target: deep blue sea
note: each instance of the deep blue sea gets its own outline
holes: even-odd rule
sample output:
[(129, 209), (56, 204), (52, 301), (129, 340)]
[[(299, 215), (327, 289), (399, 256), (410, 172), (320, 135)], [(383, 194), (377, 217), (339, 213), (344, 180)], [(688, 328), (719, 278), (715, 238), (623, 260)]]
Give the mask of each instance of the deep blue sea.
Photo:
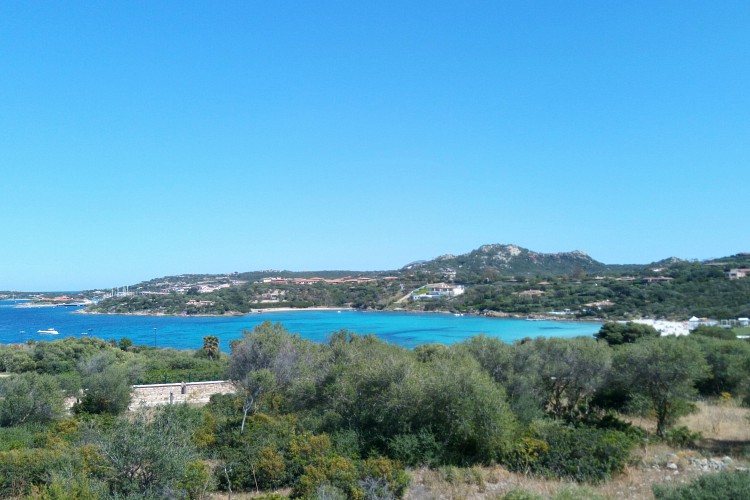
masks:
[[(562, 337), (591, 336), (599, 330), (601, 324), (557, 321), (533, 321), (438, 314), (423, 314), (390, 312), (328, 311), (312, 311), (270, 312), (231, 317), (183, 317), (161, 316), (95, 315), (75, 314), (76, 307), (47, 307), (17, 308), (11, 300), (0, 301), (0, 343), (23, 343), (29, 340), (47, 341), (69, 336), (90, 335), (108, 340), (126, 337), (139, 345), (151, 345), (181, 349), (197, 349), (202, 347), (202, 337), (209, 335), (218, 335), (222, 351), (229, 351), (229, 342), (264, 321), (280, 322), (291, 332), (314, 341), (324, 341), (332, 332), (343, 329), (362, 334), (373, 334), (384, 341), (409, 348), (432, 342), (451, 344), (482, 333), (509, 342), (526, 337)], [(37, 334), (37, 330), (55, 328), (60, 335)]]

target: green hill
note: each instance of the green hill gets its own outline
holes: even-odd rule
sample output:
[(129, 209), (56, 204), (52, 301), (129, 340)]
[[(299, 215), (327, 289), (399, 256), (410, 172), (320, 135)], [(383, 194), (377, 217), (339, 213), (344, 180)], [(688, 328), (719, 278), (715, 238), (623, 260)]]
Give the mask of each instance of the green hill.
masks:
[(425, 271), (434, 273), (455, 274), (456, 281), (474, 281), (473, 277), (480, 276), (489, 272), (502, 276), (574, 275), (582, 273), (591, 274), (618, 273), (642, 269), (645, 265), (607, 265), (592, 258), (584, 252), (577, 250), (569, 252), (553, 253), (536, 252), (516, 245), (492, 244), (482, 246), (477, 249), (463, 255), (444, 255), (429, 261), (422, 261), (410, 264), (401, 269), (405, 272)]

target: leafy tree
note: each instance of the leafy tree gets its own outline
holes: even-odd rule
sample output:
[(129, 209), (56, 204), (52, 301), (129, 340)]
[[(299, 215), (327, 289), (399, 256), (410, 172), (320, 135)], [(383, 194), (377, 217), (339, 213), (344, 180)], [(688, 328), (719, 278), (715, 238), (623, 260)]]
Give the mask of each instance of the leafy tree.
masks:
[(519, 342), (512, 346), (498, 339), (481, 335), (472, 338), (462, 344), (491, 376), (497, 382), (503, 386), (507, 392), (509, 402), (514, 413), (520, 421), (527, 424), (537, 419), (544, 417), (547, 398), (544, 391), (541, 377), (537, 369), (539, 365), (539, 360), (534, 353), (534, 349), (524, 348), (531, 340)]
[(36, 370), (36, 363), (30, 350), (24, 347), (14, 346), (9, 346), (7, 347), (3, 347), (0, 351), (0, 365), (2, 365), (2, 370), (6, 372), (19, 373)]
[(658, 337), (660, 334), (653, 326), (629, 322), (625, 324), (613, 322), (608, 322), (603, 325), (600, 330), (594, 336), (599, 339), (605, 340), (609, 345), (618, 345), (632, 343), (643, 337)]
[(667, 428), (678, 417), (689, 412), (691, 408), (691, 400), (695, 393), (695, 383), (709, 374), (709, 368), (701, 351), (694, 341), (677, 337), (649, 337), (625, 346), (617, 352), (615, 373), (620, 375), (620, 381), (632, 395), (644, 397), (649, 403), (656, 417), (657, 423), (656, 434), (663, 438)]
[(265, 395), (271, 392), (275, 387), (275, 378), (272, 372), (268, 368), (250, 372), (240, 381), (235, 381), (235, 385), (243, 402), (243, 416), (240, 431), (241, 435), (244, 432), (246, 420), (249, 413), (254, 411), (259, 400)]
[(577, 416), (579, 412), (587, 413), (589, 401), (597, 390), (603, 385), (610, 370), (612, 362), (611, 350), (605, 342), (598, 342), (594, 339), (581, 337), (572, 339), (536, 339), (517, 348), (531, 352), (523, 366), (523, 371), (528, 377), (532, 377), (532, 384), (538, 384), (537, 391), (544, 395), (546, 410), (556, 418)]
[(131, 400), (131, 388), (128, 371), (124, 366), (113, 363), (113, 359), (111, 355), (105, 353), (91, 359), (80, 366), (82, 377), (83, 394), (79, 402), (74, 405), (74, 412), (79, 413), (99, 414), (103, 413), (115, 415), (122, 413), (128, 408)]
[(718, 396), (724, 393), (739, 395), (744, 394), (749, 389), (747, 373), (750, 366), (750, 344), (746, 342), (741, 342), (734, 339), (725, 341), (720, 338), (690, 335), (690, 338), (695, 341), (703, 353), (710, 367), (708, 376), (698, 381), (697, 386), (699, 393), (710, 396)]
[(41, 375), (31, 372), (0, 379), (0, 426), (10, 426), (30, 422), (48, 422), (61, 417), (64, 411), (63, 400), (63, 393), (58, 382), (54, 377), (47, 375)]
[(233, 344), (226, 377), (231, 380), (241, 382), (245, 380), (248, 373), (265, 369), (273, 375), (275, 389), (284, 394), (283, 403), (290, 409), (303, 409), (316, 394), (316, 384), (325, 376), (325, 371), (320, 365), (321, 345), (312, 343), (288, 332), (280, 323), (265, 322), (254, 328), (252, 332), (245, 332), (242, 340)]
[(419, 425), (411, 427), (416, 429), (425, 428), (431, 431), (439, 442), (443, 444), (447, 460), (458, 462), (466, 460), (488, 463), (497, 460), (510, 446), (517, 424), (508, 404), (504, 389), (493, 381), (489, 375), (483, 372), (473, 358), (458, 354), (446, 359), (434, 361), (421, 387), (422, 396), (416, 408), (416, 421)]

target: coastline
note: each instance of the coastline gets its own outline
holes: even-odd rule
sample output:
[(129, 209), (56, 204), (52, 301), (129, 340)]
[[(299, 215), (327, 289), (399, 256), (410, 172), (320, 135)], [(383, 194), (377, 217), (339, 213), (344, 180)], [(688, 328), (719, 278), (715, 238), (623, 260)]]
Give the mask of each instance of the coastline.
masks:
[(72, 314), (124, 316), (141, 316), (164, 317), (236, 317), (275, 312), (315, 311), (353, 311), (357, 309), (349, 307), (337, 307), (321, 306), (315, 307), (298, 308), (290, 307), (266, 308), (251, 309), (248, 313), (230, 311), (224, 314), (181, 314), (155, 313), (142, 311), (126, 313), (115, 313), (86, 311), (85, 309), (74, 310)]
[(126, 313), (90, 312), (83, 309), (77, 309), (71, 313), (76, 314), (115, 316), (173, 317), (238, 317), (277, 312), (285, 313), (290, 312), (333, 311), (351, 311), (377, 313), (433, 314), (454, 315), (480, 317), (495, 319), (510, 319), (534, 321), (548, 321), (582, 323), (602, 323), (606, 321), (599, 318), (573, 318), (564, 316), (539, 314), (527, 315), (497, 311), (456, 313), (448, 310), (440, 310), (424, 311), (400, 308), (379, 310), (371, 309), (360, 309), (349, 307), (314, 306), (301, 308), (289, 307), (262, 308), (252, 309), (248, 313), (237, 312), (228, 312), (224, 314), (174, 314), (146, 312), (142, 311)]

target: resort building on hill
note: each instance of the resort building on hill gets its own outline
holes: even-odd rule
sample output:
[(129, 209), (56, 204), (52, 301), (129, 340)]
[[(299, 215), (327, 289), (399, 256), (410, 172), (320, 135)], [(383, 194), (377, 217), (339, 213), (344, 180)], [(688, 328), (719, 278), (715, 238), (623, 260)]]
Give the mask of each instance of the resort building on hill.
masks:
[(442, 283), (435, 284), (428, 284), (412, 292), (412, 300), (434, 300), (444, 298), (450, 298), (462, 295), (465, 291), (464, 286)]
[(738, 268), (732, 269), (725, 273), (726, 277), (732, 280), (737, 279), (745, 278), (746, 276), (750, 274), (750, 268)]

